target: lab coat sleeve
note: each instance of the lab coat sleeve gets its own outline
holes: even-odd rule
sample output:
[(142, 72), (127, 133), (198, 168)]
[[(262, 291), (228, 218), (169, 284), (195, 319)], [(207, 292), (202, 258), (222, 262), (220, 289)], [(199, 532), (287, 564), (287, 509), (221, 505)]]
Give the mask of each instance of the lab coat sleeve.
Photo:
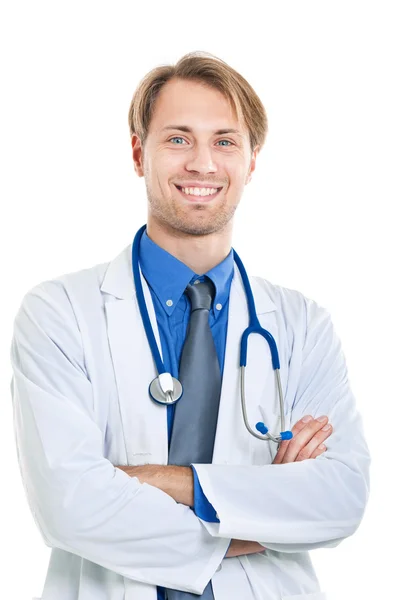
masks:
[(198, 594), (202, 592), (225, 556), (230, 540), (214, 538), (190, 508), (176, 502), (161, 490), (144, 483), (115, 467), (103, 455), (103, 434), (94, 420), (91, 382), (86, 373), (80, 333), (65, 288), (58, 280), (42, 283), (27, 293), (15, 318), (11, 352), (13, 375), (11, 383), (18, 462), (31, 512), (46, 544), (73, 553), (133, 580)]
[(328, 312), (311, 300), (304, 298), (305, 334), (295, 337), (290, 368), (299, 373), (290, 419), (291, 427), (307, 413), (316, 417), (327, 414), (333, 427), (333, 432), (326, 442), (327, 450), (317, 458), (287, 464), (247, 466), (194, 464), (204, 493), (217, 512), (220, 523), (204, 523), (211, 535), (257, 541), (267, 548), (283, 552), (296, 552), (337, 545), (340, 541), (354, 533), (360, 524), (366, 507), (369, 491), (369, 451), (364, 437), (362, 424), (349, 383), (345, 359)]

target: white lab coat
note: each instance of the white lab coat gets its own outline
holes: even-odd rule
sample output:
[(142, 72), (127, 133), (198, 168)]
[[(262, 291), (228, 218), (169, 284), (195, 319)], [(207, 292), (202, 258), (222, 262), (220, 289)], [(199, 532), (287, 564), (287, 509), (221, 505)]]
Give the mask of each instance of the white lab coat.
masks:
[[(156, 600), (156, 584), (200, 594), (212, 577), (215, 600), (324, 600), (308, 553), (309, 549), (333, 546), (357, 531), (368, 499), (370, 458), (361, 422), (349, 384), (344, 356), (327, 311), (299, 292), (274, 285), (260, 278), (250, 277), (260, 323), (274, 335), (279, 351), (287, 428), (306, 414), (328, 415), (333, 428), (326, 453), (314, 460), (272, 466), (277, 445), (256, 439), (247, 432), (242, 417), (239, 389), (239, 341), (248, 321), (246, 298), (237, 266), (231, 286), (225, 366), (212, 465), (195, 465), (205, 494), (216, 509), (221, 523), (204, 523), (188, 508), (153, 486), (142, 484), (115, 465), (167, 464), (167, 411), (149, 399), (148, 384), (157, 375), (137, 305), (131, 269), (131, 245), (127, 246), (113, 261), (38, 284), (25, 295), (15, 320), (11, 352), (13, 372), (12, 388), (16, 440), (20, 469), (30, 508), (44, 541), (52, 550), (42, 600)], [(263, 421), (259, 406), (263, 406), (270, 430), (279, 432), (279, 405), (268, 345), (262, 337), (251, 335), (249, 341), (246, 382), (249, 423)], [(264, 553), (224, 559), (231, 538), (257, 541), (266, 547)], [(142, 277), (148, 310), (160, 350), (160, 342), (149, 288)]]

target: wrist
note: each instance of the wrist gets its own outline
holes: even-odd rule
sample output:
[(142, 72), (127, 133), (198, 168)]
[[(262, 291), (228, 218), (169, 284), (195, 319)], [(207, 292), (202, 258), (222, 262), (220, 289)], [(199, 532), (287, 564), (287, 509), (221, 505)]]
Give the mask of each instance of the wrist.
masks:
[(191, 467), (185, 467), (170, 465), (165, 468), (162, 476), (155, 485), (173, 498), (174, 498), (176, 502), (192, 507), (194, 503), (194, 490), (193, 473)]
[(192, 468), (172, 465), (152, 465), (132, 466), (117, 466), (131, 477), (137, 477), (140, 483), (146, 483), (157, 488), (171, 496), (177, 502), (192, 507), (194, 503), (193, 478)]

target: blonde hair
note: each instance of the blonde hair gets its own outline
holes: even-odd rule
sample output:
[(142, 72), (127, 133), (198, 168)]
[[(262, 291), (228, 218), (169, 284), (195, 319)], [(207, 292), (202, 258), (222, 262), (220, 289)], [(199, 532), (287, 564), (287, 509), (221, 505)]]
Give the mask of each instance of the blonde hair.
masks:
[(238, 120), (243, 120), (248, 129), (251, 151), (258, 145), (261, 149), (265, 142), (268, 125), (266, 111), (260, 99), (248, 82), (236, 71), (221, 59), (207, 52), (197, 51), (186, 54), (174, 65), (165, 65), (154, 68), (141, 80), (134, 94), (130, 105), (128, 119), (131, 137), (136, 133), (144, 146), (147, 136), (155, 102), (161, 89), (170, 79), (175, 78), (200, 82), (221, 92), (230, 103)]

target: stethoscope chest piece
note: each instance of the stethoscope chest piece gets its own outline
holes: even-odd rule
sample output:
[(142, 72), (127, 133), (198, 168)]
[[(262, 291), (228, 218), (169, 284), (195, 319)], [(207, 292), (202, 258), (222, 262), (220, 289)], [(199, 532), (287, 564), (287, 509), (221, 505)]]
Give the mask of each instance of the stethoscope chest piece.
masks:
[[(149, 389), (150, 398), (157, 403), (167, 405), (175, 404), (181, 397), (183, 392), (183, 387), (179, 380), (171, 376), (167, 373), (164, 373), (155, 378), (150, 384)], [(163, 380), (163, 376), (168, 376), (166, 381)]]

